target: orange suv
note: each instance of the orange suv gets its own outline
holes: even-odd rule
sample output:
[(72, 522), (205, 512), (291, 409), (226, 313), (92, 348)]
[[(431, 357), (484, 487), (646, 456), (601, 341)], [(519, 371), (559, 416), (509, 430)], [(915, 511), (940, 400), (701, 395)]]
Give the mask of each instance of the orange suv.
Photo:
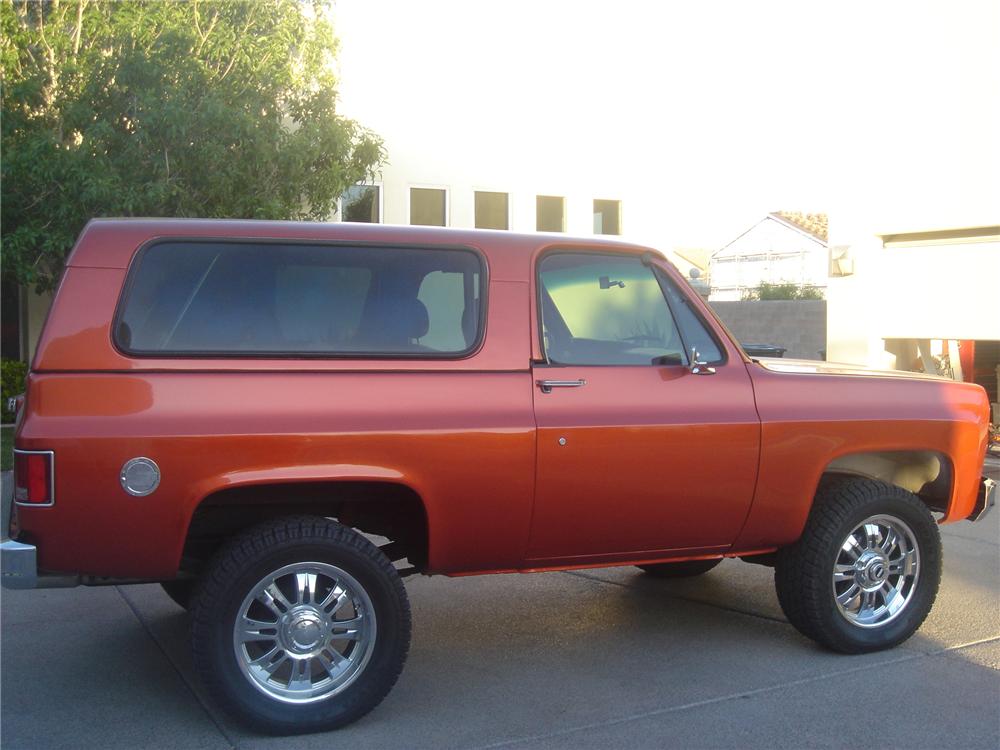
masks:
[(895, 646), (919, 628), (934, 601), (942, 570), (937, 524), (981, 517), (993, 502), (994, 485), (981, 477), (989, 409), (981, 387), (930, 377), (799, 361), (750, 359), (662, 255), (645, 247), (587, 238), (362, 225), (175, 220), (96, 220), (87, 225), (70, 257), (41, 338), (16, 419), (14, 509), (2, 547), (3, 584), (12, 588), (157, 582), (191, 614), (194, 662), (210, 690), (227, 709), (262, 731), (285, 733), (330, 729), (357, 719), (382, 701), (402, 669), (409, 645), (411, 615), (402, 579), (409, 574), (469, 575), (635, 564), (654, 577), (695, 576), (734, 556), (773, 566), (779, 601), (793, 626), (833, 650), (855, 653)]

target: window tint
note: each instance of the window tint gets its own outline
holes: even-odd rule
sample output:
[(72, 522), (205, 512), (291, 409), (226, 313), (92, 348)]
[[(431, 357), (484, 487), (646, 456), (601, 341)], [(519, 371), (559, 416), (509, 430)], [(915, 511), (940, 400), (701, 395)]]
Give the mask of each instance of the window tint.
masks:
[[(421, 339), (421, 343), (439, 351), (457, 351), (468, 347), (467, 341), (474, 342), (479, 315), (478, 284), (478, 273), (470, 275), (461, 272), (443, 271), (434, 271), (425, 275), (416, 298), (426, 307), (429, 319), (428, 334)], [(466, 300), (471, 291), (471, 296)]]
[(652, 270), (635, 257), (561, 253), (543, 258), (539, 271), (543, 341), (549, 361), (563, 364), (620, 365), (679, 364), (687, 364), (684, 348), (659, 283)]
[(123, 350), (139, 354), (178, 354), (387, 355), (418, 356), (451, 355), (467, 352), (479, 339), (482, 266), (477, 255), (466, 251), (280, 244), (188, 242), (162, 242), (146, 248), (132, 274), (116, 330), (116, 341)]
[(725, 358), (716, 339), (710, 332), (698, 313), (693, 309), (686, 295), (665, 275), (660, 274), (687, 347), (696, 349), (700, 357), (700, 361), (710, 364), (721, 364)]

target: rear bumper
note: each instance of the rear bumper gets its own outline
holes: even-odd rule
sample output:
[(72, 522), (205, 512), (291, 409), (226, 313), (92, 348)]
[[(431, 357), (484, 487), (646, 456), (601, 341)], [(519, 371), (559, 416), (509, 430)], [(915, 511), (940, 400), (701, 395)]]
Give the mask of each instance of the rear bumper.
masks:
[(39, 574), (37, 567), (37, 550), (35, 546), (8, 539), (4, 539), (0, 544), (0, 568), (2, 568), (2, 587), (8, 589), (61, 588), (68, 588), (80, 585), (81, 575)]
[(980, 520), (986, 516), (988, 512), (992, 509), (996, 502), (997, 485), (995, 481), (987, 477), (983, 477), (979, 490), (974, 508), (968, 517), (969, 521), (975, 522)]
[(18, 542), (10, 539), (5, 539), (0, 545), (0, 568), (2, 568), (2, 584), (4, 588), (13, 589), (29, 589), (36, 588), (38, 580), (37, 567), (37, 550), (35, 546)]
[(4, 472), (2, 479), (2, 507), (0, 535), (0, 582), (4, 588), (16, 589), (35, 588), (37, 581), (37, 550), (33, 545), (23, 544), (7, 538), (13, 507), (13, 490), (12, 473)]
[(38, 551), (36, 546), (7, 538), (13, 507), (12, 486), (9, 473), (5, 473), (2, 484), (2, 507), (0, 537), (0, 584), (7, 589), (27, 589), (77, 586), (80, 582), (80, 576), (50, 575), (39, 575), (37, 564)]

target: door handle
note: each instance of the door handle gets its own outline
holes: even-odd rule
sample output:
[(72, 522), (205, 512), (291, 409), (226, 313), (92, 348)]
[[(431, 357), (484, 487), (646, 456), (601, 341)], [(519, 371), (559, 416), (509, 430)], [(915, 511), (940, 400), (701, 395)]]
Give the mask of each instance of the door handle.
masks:
[(540, 389), (542, 393), (551, 393), (553, 388), (562, 387), (572, 388), (586, 385), (586, 380), (580, 379), (578, 380), (537, 380), (536, 384)]

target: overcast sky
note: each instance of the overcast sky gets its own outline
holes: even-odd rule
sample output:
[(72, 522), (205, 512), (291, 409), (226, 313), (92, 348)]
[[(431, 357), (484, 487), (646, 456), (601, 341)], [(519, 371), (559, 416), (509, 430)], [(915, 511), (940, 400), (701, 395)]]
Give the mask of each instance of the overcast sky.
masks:
[(643, 186), (661, 199), (675, 226), (675, 245), (717, 246), (770, 210), (831, 211), (844, 201), (889, 200), (864, 175), (891, 173), (914, 191), (896, 199), (919, 200), (921, 183), (971, 185), (993, 172), (1000, 178), (1000, 0), (916, 2), (695, 2), (562, 2), (507, 0), (499, 2), (335, 0), (340, 56), (342, 110), (406, 149), (419, 148), (439, 159), (472, 160), (485, 171), (530, 171), (536, 162), (594, 184)]

